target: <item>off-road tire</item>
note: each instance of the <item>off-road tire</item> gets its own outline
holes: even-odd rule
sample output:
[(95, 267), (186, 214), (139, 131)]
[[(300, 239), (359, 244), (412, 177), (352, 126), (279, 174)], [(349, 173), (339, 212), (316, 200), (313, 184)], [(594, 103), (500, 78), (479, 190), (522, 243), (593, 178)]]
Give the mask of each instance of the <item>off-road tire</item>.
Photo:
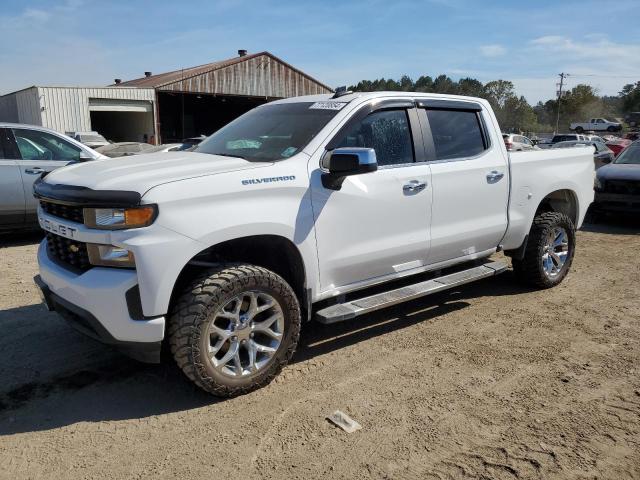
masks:
[[(544, 212), (535, 217), (529, 233), (528, 241), (525, 250), (524, 256), (521, 260), (513, 259), (512, 263), (515, 275), (519, 280), (528, 285), (543, 289), (554, 287), (562, 281), (569, 271), (575, 251), (575, 227), (572, 221), (567, 215), (556, 212)], [(542, 265), (542, 259), (548, 236), (555, 227), (563, 227), (567, 233), (568, 239), (568, 254), (562, 269), (557, 276), (550, 278), (545, 272)]]
[[(300, 306), (296, 296), (292, 289), (282, 277), (264, 268), (247, 264), (226, 264), (205, 271), (191, 281), (174, 303), (168, 323), (168, 337), (171, 351), (178, 366), (190, 380), (202, 389), (216, 396), (225, 397), (232, 397), (250, 392), (266, 385), (272, 381), (293, 356), (299, 339), (301, 320)], [(211, 315), (226, 301), (244, 291), (251, 290), (263, 291), (271, 295), (279, 304), (285, 317), (285, 325), (281, 344), (268, 365), (247, 377), (232, 378), (226, 377), (215, 370), (203, 355), (201, 337)]]

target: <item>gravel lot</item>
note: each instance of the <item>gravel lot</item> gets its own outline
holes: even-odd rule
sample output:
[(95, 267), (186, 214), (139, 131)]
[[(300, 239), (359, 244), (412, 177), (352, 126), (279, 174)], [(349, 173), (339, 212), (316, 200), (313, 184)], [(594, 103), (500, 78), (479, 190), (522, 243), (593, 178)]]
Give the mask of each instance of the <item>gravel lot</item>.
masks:
[[(193, 388), (173, 367), (141, 365), (81, 336), (40, 305), (35, 285), (37, 234), (0, 240), (0, 478), (279, 478), (499, 478), (640, 478), (640, 225), (617, 222), (585, 227), (579, 234), (573, 270), (561, 286), (548, 291), (529, 291), (516, 284), (510, 271), (502, 276), (370, 315), (354, 323), (330, 327), (313, 324), (305, 331), (294, 361), (274, 384), (246, 396), (220, 402)], [(345, 411), (364, 426), (358, 433), (346, 434), (324, 420), (336, 408)]]

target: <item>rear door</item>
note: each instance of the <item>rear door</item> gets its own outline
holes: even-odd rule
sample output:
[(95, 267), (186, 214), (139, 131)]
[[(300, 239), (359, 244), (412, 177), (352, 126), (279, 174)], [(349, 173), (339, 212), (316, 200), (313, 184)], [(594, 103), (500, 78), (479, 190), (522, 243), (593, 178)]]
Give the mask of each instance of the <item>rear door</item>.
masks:
[(0, 128), (0, 227), (15, 226), (19, 227), (24, 225), (25, 217), (25, 198), (20, 171), (17, 161), (18, 154), (11, 140), (11, 134), (6, 128)]
[(432, 182), (432, 205), (430, 265), (486, 252), (497, 247), (506, 230), (509, 189), (508, 161), (499, 142), (499, 136), (491, 137), (488, 128), (490, 118), (478, 103), (464, 101), (430, 100), (419, 101), (419, 117), (423, 125), (423, 134), (431, 168)]
[(25, 206), (26, 222), (36, 221), (37, 201), (32, 194), (34, 181), (44, 173), (48, 173), (73, 161), (79, 161), (81, 149), (57, 135), (45, 131), (23, 128), (15, 128), (11, 130), (20, 155), (17, 161), (19, 167), (25, 194)]

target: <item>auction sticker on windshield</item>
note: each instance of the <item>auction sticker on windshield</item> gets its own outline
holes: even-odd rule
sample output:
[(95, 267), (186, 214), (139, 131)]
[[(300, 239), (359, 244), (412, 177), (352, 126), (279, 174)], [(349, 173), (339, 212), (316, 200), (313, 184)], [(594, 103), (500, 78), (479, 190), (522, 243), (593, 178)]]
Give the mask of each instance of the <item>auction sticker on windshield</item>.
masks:
[(321, 101), (323, 102), (316, 102), (312, 104), (309, 108), (310, 109), (318, 109), (339, 110), (341, 109), (347, 104), (344, 102), (343, 102)]

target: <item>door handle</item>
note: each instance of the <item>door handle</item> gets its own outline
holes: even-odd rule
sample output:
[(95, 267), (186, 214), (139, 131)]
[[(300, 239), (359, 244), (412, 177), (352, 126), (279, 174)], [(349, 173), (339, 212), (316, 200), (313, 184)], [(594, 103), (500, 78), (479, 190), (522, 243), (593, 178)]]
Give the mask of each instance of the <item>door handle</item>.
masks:
[(421, 191), (425, 189), (427, 184), (425, 183), (427, 182), (420, 182), (417, 180), (413, 180), (408, 183), (404, 185), (403, 186), (403, 191), (409, 193), (416, 193)]
[(39, 167), (35, 167), (31, 168), (24, 169), (25, 173), (34, 174), (40, 174), (44, 172), (45, 170)]
[(492, 171), (486, 175), (487, 181), (490, 183), (494, 183), (500, 180), (504, 177), (504, 173), (495, 170), (493, 171)]

